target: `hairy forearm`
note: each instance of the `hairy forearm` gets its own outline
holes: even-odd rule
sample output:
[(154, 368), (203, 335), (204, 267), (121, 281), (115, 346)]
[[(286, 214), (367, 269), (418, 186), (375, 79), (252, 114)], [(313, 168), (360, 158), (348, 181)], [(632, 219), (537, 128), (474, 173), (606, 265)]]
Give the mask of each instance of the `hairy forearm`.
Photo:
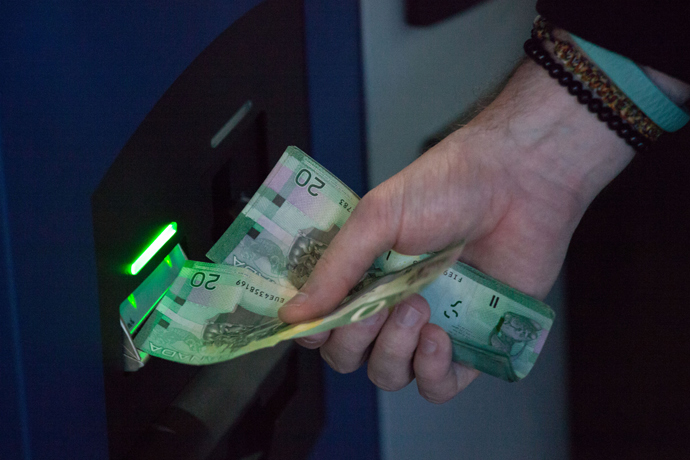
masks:
[[(543, 70), (533, 62), (525, 62), (517, 70), (498, 98), (467, 127), (488, 133), (495, 141), (502, 141), (505, 147), (497, 152), (516, 172), (526, 166), (552, 183), (571, 191), (586, 206), (593, 197), (625, 167), (634, 155), (633, 150), (611, 130), (591, 113)], [(644, 67), (643, 69), (654, 83), (676, 104), (683, 105), (690, 99), (690, 85), (653, 69)], [(567, 32), (558, 29), (553, 34), (564, 40), (569, 40)], [(546, 48), (553, 52), (553, 44), (545, 42)]]
[[(492, 197), (486, 215), (480, 216), (476, 234), (497, 233), (498, 228), (509, 227), (508, 235), (523, 234), (522, 242), (508, 251), (513, 259), (508, 260), (503, 253), (491, 258), (490, 246), (498, 244), (510, 245), (513, 240), (505, 241), (498, 238), (486, 244), (468, 246), (463, 256), (472, 264), (514, 286), (537, 297), (547, 293), (560, 267), (572, 234), (588, 206), (598, 193), (621, 172), (634, 157), (635, 151), (606, 124), (602, 122), (543, 69), (531, 61), (526, 61), (519, 66), (499, 96), (471, 122), (450, 136), (449, 145), (456, 152), (460, 162), (484, 165), (479, 171), (503, 171), (498, 178), (490, 181), (492, 189), (487, 195)], [(501, 270), (506, 264), (510, 264), (512, 270)]]
[(486, 136), (497, 145), (491, 153), (511, 174), (526, 175), (541, 178), (536, 182), (529, 182), (541, 187), (552, 187), (562, 205), (572, 207), (572, 218), (578, 220), (582, 212), (600, 190), (614, 178), (633, 158), (635, 151), (583, 106), (540, 67), (531, 61), (525, 61), (517, 70), (506, 87), (493, 103), (466, 127), (479, 135)]

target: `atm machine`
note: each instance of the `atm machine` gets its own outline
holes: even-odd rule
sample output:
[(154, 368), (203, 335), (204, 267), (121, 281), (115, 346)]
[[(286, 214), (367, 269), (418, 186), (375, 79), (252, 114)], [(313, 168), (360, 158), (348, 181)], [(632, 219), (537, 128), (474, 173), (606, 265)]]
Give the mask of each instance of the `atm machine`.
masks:
[[(361, 193), (364, 182), (357, 1), (259, 0), (236, 2), (190, 2), (84, 6), (70, 0), (50, 5), (29, 2), (2, 7), (3, 66), (0, 93), (0, 232), (0, 347), (7, 352), (0, 365), (0, 458), (208, 458), (308, 458), (315, 444), (348, 443), (375, 455), (376, 431), (352, 444), (342, 432), (333, 439), (333, 417), (367, 417), (375, 409), (348, 415), (349, 403), (323, 384), (324, 373), (319, 355), (287, 343), (221, 364), (197, 367), (142, 357), (131, 344), (137, 327), (120, 322), (120, 306), (159, 265), (181, 250), (189, 259), (201, 260), (259, 186), (288, 144), (307, 150)], [(126, 269), (166, 225), (175, 233), (136, 274)], [(348, 381), (350, 398), (373, 403), (373, 390), (359, 376)]]
[[(318, 356), (286, 345), (219, 365), (197, 368), (155, 359), (139, 370), (138, 356), (130, 337), (131, 324), (121, 327), (119, 306), (172, 250), (178, 243), (192, 260), (205, 260), (205, 255), (257, 190), (288, 144), (309, 145), (302, 8), (297, 1), (264, 2), (243, 16), (217, 38), (185, 70), (152, 109), (119, 154), (91, 198), (99, 287), (99, 307), (105, 371), (105, 392), (111, 455), (144, 458), (180, 455), (184, 458), (201, 458), (218, 449), (224, 452), (220, 458), (241, 458), (265, 449), (281, 437), (283, 446), (271, 445), (275, 459), (309, 450), (322, 422), (322, 394), (319, 384), (321, 374)], [(136, 275), (125, 269), (161, 230), (174, 222), (175, 234)], [(245, 413), (248, 426), (236, 425)], [(141, 305), (147, 310), (154, 305)]]

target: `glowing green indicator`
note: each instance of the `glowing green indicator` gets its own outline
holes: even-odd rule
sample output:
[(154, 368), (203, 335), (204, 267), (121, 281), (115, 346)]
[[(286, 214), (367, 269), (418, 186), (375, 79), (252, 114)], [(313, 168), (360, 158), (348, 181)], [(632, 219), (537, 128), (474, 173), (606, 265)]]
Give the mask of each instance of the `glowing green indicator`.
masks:
[(130, 271), (132, 275), (136, 275), (148, 262), (175, 234), (177, 230), (177, 225), (174, 221), (166, 227), (135, 261), (131, 266)]

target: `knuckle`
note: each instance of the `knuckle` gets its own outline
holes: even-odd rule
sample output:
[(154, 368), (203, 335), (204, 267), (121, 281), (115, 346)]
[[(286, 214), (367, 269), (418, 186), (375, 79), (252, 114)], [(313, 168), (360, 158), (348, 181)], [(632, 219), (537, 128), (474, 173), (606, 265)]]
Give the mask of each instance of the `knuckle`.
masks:
[(390, 392), (396, 391), (400, 390), (409, 384), (412, 379), (411, 377), (407, 378), (396, 377), (388, 375), (382, 375), (374, 370), (370, 367), (368, 370), (368, 376), (371, 382), (376, 386), (382, 390)]
[(404, 351), (398, 342), (397, 343), (379, 338), (376, 343), (377, 347), (377, 354), (384, 360), (392, 362), (397, 362), (412, 361), (412, 353)]
[(454, 397), (454, 394), (450, 395), (443, 395), (436, 392), (426, 390), (419, 386), (419, 394), (427, 401), (437, 405), (442, 404), (448, 401)]
[[(386, 234), (390, 230), (390, 223), (395, 221), (397, 216), (395, 203), (392, 200), (400, 195), (394, 191), (395, 187), (385, 182), (372, 190), (364, 196), (353, 213), (357, 214), (356, 218), (366, 219), (371, 225), (384, 226), (384, 228), (379, 228)], [(370, 219), (371, 216), (376, 216), (376, 219)]]
[(335, 371), (341, 373), (338, 364), (331, 358), (330, 354), (326, 352), (322, 347), (320, 350), (320, 354), (323, 360)]
[(370, 375), (369, 377), (372, 383), (380, 389), (384, 391), (390, 392), (397, 391), (403, 388), (406, 385), (401, 385), (394, 382), (390, 382), (385, 379), (383, 379)]
[(320, 349), (320, 353), (325, 362), (336, 372), (343, 374), (354, 372), (359, 366), (348, 365), (347, 363), (344, 363), (340, 360), (334, 359), (323, 347)]
[(308, 349), (315, 349), (320, 347), (323, 343), (322, 341), (315, 341), (300, 339), (296, 339), (295, 342), (299, 345)]

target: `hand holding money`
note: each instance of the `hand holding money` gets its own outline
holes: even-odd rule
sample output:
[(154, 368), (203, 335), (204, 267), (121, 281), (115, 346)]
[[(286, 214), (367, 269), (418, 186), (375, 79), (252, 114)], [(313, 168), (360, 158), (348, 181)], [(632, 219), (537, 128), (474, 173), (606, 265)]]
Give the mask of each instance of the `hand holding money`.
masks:
[[(319, 316), (343, 305), (343, 297), (386, 274), (388, 248), (407, 254), (426, 254), (458, 241), (467, 242), (462, 260), (507, 284), (502, 284), (458, 262), (424, 292), (433, 309), (421, 297), (409, 296), (406, 307), (398, 306), (389, 317), (386, 307), (351, 311), (348, 320), (365, 320), (312, 337), (310, 347), (322, 346), (322, 354), (333, 367), (346, 372), (369, 358), (369, 374), (375, 383), (385, 389), (397, 389), (416, 377), (421, 395), (437, 403), (452, 398), (478, 375), (470, 366), (511, 381), (524, 377), (539, 354), (554, 315), (539, 302), (518, 292), (542, 299), (554, 283), (573, 232), (589, 203), (630, 161), (633, 152), (578, 105), (532, 62), (519, 67), (497, 99), (474, 119), (401, 172), (372, 191), (353, 209), (353, 195), (334, 178), (324, 181), (320, 165), (303, 165), (293, 158), (291, 167), (278, 166), (256, 195), (229, 236), (208, 254), (214, 262), (245, 267), (269, 282), (302, 290), (274, 318), (263, 316), (233, 323), (241, 306), (225, 306), (229, 311), (204, 320), (203, 304), (183, 312), (184, 297), (164, 297), (172, 313), (184, 312), (178, 324), (163, 317), (150, 318), (137, 340), (138, 347), (159, 356), (188, 363), (191, 349), (213, 357), (249, 340), (259, 344), (265, 335), (282, 334), (285, 322), (309, 325), (293, 338), (317, 333), (311, 325)], [(179, 349), (165, 349), (148, 338), (159, 337)], [(449, 300), (442, 292), (448, 288), (459, 296)], [(202, 324), (187, 320), (198, 315)], [(318, 208), (324, 204), (328, 212), (322, 215)], [(271, 320), (283, 324), (272, 329)]]
[[(311, 340), (336, 328), (379, 334), (370, 361), (394, 369), (405, 363), (418, 346), (414, 341), (385, 344), (385, 338), (418, 336), (420, 328), (430, 320), (449, 334), (452, 342), (452, 359), (509, 381), (517, 381), (528, 374), (538, 357), (553, 321), (553, 312), (545, 305), (455, 260), (462, 245), (453, 244), (436, 253), (409, 257), (390, 250), (379, 255), (338, 304), (336, 310), (322, 317), (292, 325), (279, 320), (278, 313), (287, 300), (300, 301), (297, 289), (309, 284), (314, 269), (360, 200), (340, 181), (298, 148), (289, 147), (258, 191), (208, 254), (215, 264), (187, 260), (134, 340), (138, 348), (155, 356), (189, 364), (210, 364), (232, 358), (291, 339)], [(353, 357), (358, 361), (347, 363), (353, 370), (361, 364), (362, 355), (349, 345), (339, 361)], [(421, 291), (433, 306), (430, 315), (423, 297), (412, 295)], [(397, 304), (390, 321), (381, 326), (391, 308)], [(370, 341), (364, 340), (358, 343), (363, 354)], [(423, 342), (418, 349), (430, 351)]]
[[(318, 259), (349, 215), (359, 198), (315, 161), (295, 147), (289, 147), (264, 183), (208, 254), (215, 264), (187, 260), (176, 275), (171, 285), (161, 294), (153, 312), (133, 340), (139, 350), (154, 356), (182, 363), (200, 365), (223, 361), (288, 340), (318, 333), (359, 321), (373, 316), (426, 287), (457, 259), (461, 245), (453, 245), (435, 254), (412, 257), (390, 253), (379, 259), (340, 303), (337, 310), (321, 318), (293, 325), (282, 322), (277, 318), (279, 309), (288, 299), (293, 298), (310, 274)], [(137, 322), (123, 301), (126, 323)], [(165, 263), (155, 270), (168, 271)]]
[[(569, 192), (523, 171), (509, 170), (478, 145), (487, 141), (481, 136), (466, 136), (459, 131), (421, 157), (407, 168), (367, 194), (359, 203), (341, 230), (332, 240), (299, 295), (280, 310), (279, 317), (286, 322), (299, 322), (324, 315), (336, 306), (379, 255), (391, 250), (407, 254), (419, 254), (436, 251), (452, 243), (465, 239), (467, 243), (462, 256), (465, 261), (517, 289), (540, 299), (548, 293), (560, 269), (574, 224), (561, 205), (572, 202)], [(387, 391), (404, 387), (415, 377), (421, 392), (430, 401), (441, 402), (450, 399), (478, 375), (477, 371), (452, 360), (454, 344), (442, 327), (426, 322), (433, 316), (428, 304), (422, 297), (412, 297), (389, 313), (384, 312), (364, 323), (353, 324), (297, 342), (311, 348), (320, 347), (322, 355), (331, 366), (342, 372), (352, 371), (368, 359), (368, 371), (373, 382)], [(523, 329), (528, 336), (539, 334), (530, 318), (508, 317), (506, 327), (515, 321), (515, 329)], [(496, 337), (493, 342), (515, 354), (521, 353), (521, 340)], [(496, 309), (502, 308), (505, 298), (501, 298)], [(492, 340), (487, 332), (487, 346)]]

